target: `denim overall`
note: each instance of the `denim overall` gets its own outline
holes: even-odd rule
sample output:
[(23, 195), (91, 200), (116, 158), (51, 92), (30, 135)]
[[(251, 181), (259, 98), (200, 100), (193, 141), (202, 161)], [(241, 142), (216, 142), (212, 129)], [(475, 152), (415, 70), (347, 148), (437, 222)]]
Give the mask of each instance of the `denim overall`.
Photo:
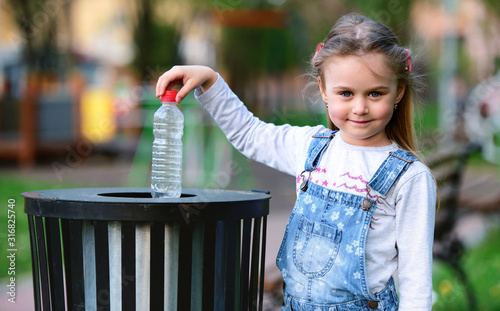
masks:
[(365, 197), (340, 191), (328, 189), (308, 181), (310, 175), (320, 163), (321, 158), (336, 132), (315, 134), (308, 149), (301, 189), (287, 225), (283, 240), (277, 258), (277, 263), (284, 279), (283, 293), (285, 302), (282, 310), (338, 311), (343, 310), (398, 310), (398, 300), (393, 279), (388, 280), (388, 285), (375, 295), (370, 293), (367, 282), (365, 259), (365, 242), (371, 219), (377, 203), (373, 198), (375, 192), (380, 197), (385, 198), (390, 189), (416, 158), (403, 150), (391, 151), (367, 185), (369, 191)]

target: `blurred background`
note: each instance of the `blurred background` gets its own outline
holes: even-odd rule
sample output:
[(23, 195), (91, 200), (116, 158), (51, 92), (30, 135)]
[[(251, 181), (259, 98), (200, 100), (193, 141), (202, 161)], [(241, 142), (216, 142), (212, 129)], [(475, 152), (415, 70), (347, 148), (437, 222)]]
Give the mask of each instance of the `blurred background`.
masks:
[[(499, 228), (500, 194), (499, 177), (500, 145), (500, 5), (497, 0), (391, 0), (387, 1), (347, 0), (300, 1), (296, 0), (85, 0), (0, 0), (0, 202), (1, 210), (0, 245), (7, 245), (7, 204), (15, 200), (17, 257), (18, 305), (7, 304), (7, 295), (1, 294), (0, 310), (28, 310), (32, 309), (29, 238), (20, 192), (44, 189), (128, 186), (149, 187), (152, 139), (152, 114), (160, 105), (154, 94), (156, 79), (176, 64), (198, 64), (210, 66), (221, 74), (233, 90), (258, 117), (279, 124), (307, 125), (326, 124), (323, 105), (314, 103), (303, 91), (308, 81), (305, 75), (315, 48), (340, 16), (355, 11), (389, 25), (412, 52), (418, 74), (423, 76), (428, 86), (418, 107), (417, 125), (421, 154), (438, 168), (447, 153), (454, 160), (465, 154), (467, 161), (458, 161), (445, 171), (454, 177), (452, 211), (444, 201), (437, 218), (447, 220), (437, 225), (436, 262), (434, 266), (434, 310), (500, 310), (500, 232)], [(280, 298), (280, 277), (274, 261), (295, 196), (295, 178), (269, 169), (247, 159), (234, 150), (191, 93), (180, 106), (185, 116), (183, 182), (184, 188), (255, 189), (270, 190), (272, 195), (266, 264), (266, 310), (275, 310)], [(7, 247), (3, 247), (0, 262), (0, 279), (7, 281)]]

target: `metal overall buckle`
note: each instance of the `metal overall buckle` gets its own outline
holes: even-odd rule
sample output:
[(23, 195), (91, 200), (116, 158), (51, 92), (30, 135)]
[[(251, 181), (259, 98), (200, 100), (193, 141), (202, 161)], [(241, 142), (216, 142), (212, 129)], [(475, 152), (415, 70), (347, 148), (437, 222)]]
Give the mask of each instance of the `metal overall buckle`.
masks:
[(366, 211), (370, 210), (370, 209), (375, 202), (376, 201), (369, 198), (370, 196), (370, 191), (372, 190), (367, 184), (366, 188), (367, 186), (368, 191), (365, 197), (362, 201), (360, 205), (361, 205), (362, 210)]
[(369, 210), (375, 201), (370, 199), (366, 197), (362, 200), (361, 205), (362, 210), (367, 211)]
[[(302, 182), (300, 186), (300, 189), (305, 192), (308, 188), (308, 181), (313, 171), (317, 169), (316, 168), (315, 165), (312, 170), (308, 171), (304, 170), (300, 175), (302, 178)], [(305, 173), (307, 172), (309, 173), (307, 179), (305, 178), (304, 173)]]

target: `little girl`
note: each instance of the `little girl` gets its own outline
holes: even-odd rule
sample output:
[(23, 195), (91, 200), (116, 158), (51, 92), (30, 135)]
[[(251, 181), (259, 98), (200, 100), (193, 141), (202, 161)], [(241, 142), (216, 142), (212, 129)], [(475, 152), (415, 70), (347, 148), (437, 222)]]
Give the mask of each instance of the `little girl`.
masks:
[[(178, 103), (194, 88), (196, 98), (211, 114), (234, 146), (248, 157), (297, 177), (297, 201), (291, 213), (277, 258), (277, 264), (283, 276), (284, 310), (398, 310), (398, 305), (401, 310), (431, 310), (432, 292), (432, 252), (436, 195), (435, 182), (429, 171), (416, 155), (413, 119), (413, 101), (416, 92), (410, 52), (402, 46), (392, 31), (385, 26), (360, 15), (351, 14), (343, 17), (337, 22), (323, 42), (318, 45), (312, 61), (313, 73), (332, 124), (331, 130), (320, 125), (313, 127), (278, 126), (262, 122), (250, 113), (219, 75), (209, 68), (198, 66), (173, 67), (159, 78), (156, 89), (157, 97), (175, 84), (182, 84), (177, 97)], [(399, 303), (393, 278), (396, 271), (399, 285)]]

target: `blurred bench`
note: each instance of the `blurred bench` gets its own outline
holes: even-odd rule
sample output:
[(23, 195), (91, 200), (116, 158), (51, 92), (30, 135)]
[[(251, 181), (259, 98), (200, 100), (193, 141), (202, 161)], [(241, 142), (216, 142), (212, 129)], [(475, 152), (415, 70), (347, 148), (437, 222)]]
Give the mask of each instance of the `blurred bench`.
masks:
[(469, 173), (465, 176), (459, 200), (460, 208), (468, 212), (480, 213), (485, 215), (494, 214), (500, 212), (500, 182), (499, 178), (498, 167), (487, 167), (487, 168)]

